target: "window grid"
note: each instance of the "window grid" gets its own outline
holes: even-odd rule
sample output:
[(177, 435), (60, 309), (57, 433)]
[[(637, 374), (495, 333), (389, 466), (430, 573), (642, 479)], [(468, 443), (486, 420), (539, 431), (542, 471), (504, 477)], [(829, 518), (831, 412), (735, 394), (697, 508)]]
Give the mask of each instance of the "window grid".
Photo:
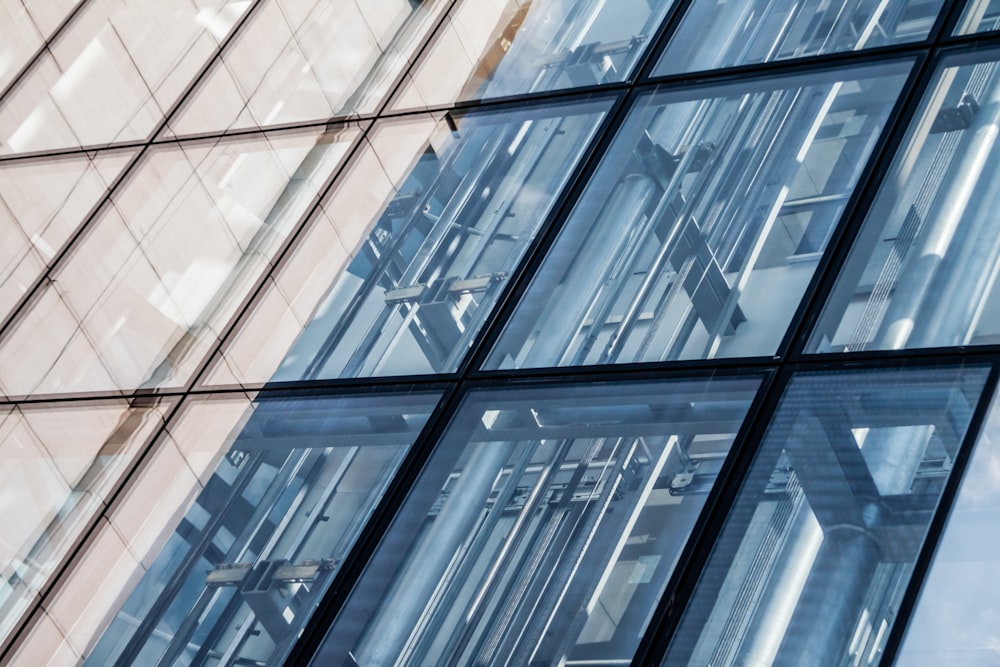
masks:
[[(997, 35), (950, 35), (964, 8), (960, 2), (948, 2), (925, 41), (852, 53), (832, 54), (793, 61), (741, 66), (697, 75), (653, 76), (656, 61), (691, 2), (681, 1), (671, 10), (629, 82), (544, 93), (532, 93), (486, 102), (460, 103), (429, 109), (441, 111), (489, 107), (503, 108), (568, 97), (617, 96), (619, 105), (609, 113), (550, 220), (523, 261), (496, 309), (457, 372), (430, 376), (303, 381), (210, 387), (200, 383), (217, 352), (224, 347), (243, 313), (247, 312), (269, 278), (279, 271), (310, 217), (367, 137), (373, 120), (422, 114), (428, 111), (386, 111), (395, 91), (386, 95), (378, 112), (347, 121), (365, 126), (342, 163), (326, 181), (279, 251), (271, 268), (254, 283), (211, 352), (203, 357), (191, 381), (176, 389), (0, 397), (0, 405), (15, 406), (49, 402), (122, 398), (139, 406), (151, 396), (176, 397), (264, 391), (391, 391), (400, 387), (445, 386), (451, 388), (417, 444), (400, 480), (409, 484), (462, 396), (473, 387), (534, 384), (578, 378), (621, 380), (738, 370), (777, 373), (778, 380), (765, 386), (730, 458), (733, 480), (740, 478), (789, 378), (797, 371), (816, 368), (875, 368), (930, 364), (993, 363), (994, 369), (977, 406), (963, 447), (922, 551), (881, 664), (890, 664), (900, 640), (947, 513), (997, 380), (1000, 345), (923, 350), (810, 355), (804, 352), (807, 339), (866, 211), (943, 54), (969, 52), (998, 44)], [(775, 356), (575, 368), (483, 371), (478, 369), (556, 235), (559, 225), (596, 168), (596, 163), (638, 93), (658, 84), (681, 88), (752, 76), (766, 76), (905, 57), (918, 58), (907, 89), (899, 101), (841, 220), (840, 225)], [(653, 664), (663, 653), (687, 595), (706, 556), (735, 490), (721, 483), (688, 546), (633, 664)], [(101, 150), (138, 148), (137, 154), (113, 183), (0, 328), (0, 340), (32, 303), (32, 297), (86, 234), (99, 210), (122, 186), (150, 148), (165, 144), (187, 145), (188, 137), (162, 138), (162, 131), (263, 2), (255, 2), (146, 141), (104, 145)], [(405, 483), (386, 499), (370, 525), (374, 528), (339, 575), (340, 590), (349, 590), (405, 493)], [(342, 592), (315, 616), (293, 656), (308, 656), (320, 641), (323, 627), (345, 600)], [(76, 6), (0, 97), (2, 103), (54, 39), (58, 39), (88, 5), (86, 0)], [(146, 440), (145, 452), (119, 481), (109, 503), (137, 472), (159, 434), (168, 430), (180, 405), (165, 414), (164, 426)], [(68, 576), (72, 558), (68, 556), (34, 602), (34, 610)], [(2, 162), (93, 152), (85, 148), (1, 157)], [(14, 653), (24, 635), (15, 634), (0, 643), (0, 660)], [(421, 53), (444, 22), (447, 11), (424, 37)], [(247, 129), (210, 135), (219, 139), (252, 134), (259, 130)], [(275, 129), (288, 130), (315, 127), (317, 123), (287, 124)], [(29, 628), (30, 610), (22, 616), (22, 633)], [(391, 90), (397, 90), (407, 73), (402, 72)], [(95, 516), (87, 534), (95, 529), (100, 516)]]

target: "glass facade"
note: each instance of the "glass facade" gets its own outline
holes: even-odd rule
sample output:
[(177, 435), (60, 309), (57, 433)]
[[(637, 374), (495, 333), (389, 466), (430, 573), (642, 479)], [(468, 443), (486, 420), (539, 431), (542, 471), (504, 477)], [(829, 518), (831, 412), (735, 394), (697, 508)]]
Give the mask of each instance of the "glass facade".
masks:
[(0, 0), (0, 664), (117, 666), (678, 665), (991, 665), (1000, 662), (996, 615), (1000, 337), (1000, 200), (1000, 3), (987, 0)]

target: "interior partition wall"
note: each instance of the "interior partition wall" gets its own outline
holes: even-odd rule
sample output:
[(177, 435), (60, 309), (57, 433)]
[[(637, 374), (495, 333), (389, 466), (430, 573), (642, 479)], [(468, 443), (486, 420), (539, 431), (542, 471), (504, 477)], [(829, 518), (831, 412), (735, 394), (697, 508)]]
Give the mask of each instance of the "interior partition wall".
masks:
[(0, 663), (16, 665), (567, 665), (994, 665), (1000, 660), (996, 639), (997, 385), (1000, 372), (1000, 228), (996, 220), (1000, 146), (1000, 3), (984, 0), (533, 0), (0, 0)]

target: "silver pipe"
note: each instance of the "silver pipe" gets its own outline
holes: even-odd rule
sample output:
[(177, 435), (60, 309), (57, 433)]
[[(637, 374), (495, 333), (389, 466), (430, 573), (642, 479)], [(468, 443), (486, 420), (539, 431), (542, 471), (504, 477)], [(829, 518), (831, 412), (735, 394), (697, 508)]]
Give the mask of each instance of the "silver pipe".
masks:
[[(1000, 239), (993, 228), (992, 204), (996, 196), (976, 202), (971, 219), (966, 216), (980, 178), (988, 165), (995, 166), (988, 185), (1000, 188), (1000, 176), (996, 170), (998, 159), (992, 152), (1000, 129), (1000, 81), (1000, 77), (993, 82), (987, 103), (980, 110), (957, 152), (960, 158), (951, 164), (943, 192), (939, 193), (927, 215), (928, 228), (919, 249), (896, 284), (896, 293), (889, 305), (876, 342), (878, 349), (966, 343), (996, 274), (996, 262), (1000, 255)], [(930, 425), (871, 432), (863, 445), (874, 482), (882, 495), (908, 493), (934, 430)], [(980, 192), (996, 192), (979, 187)]]
[(876, 540), (871, 534), (856, 526), (847, 525), (825, 529), (823, 542), (798, 605), (804, 612), (793, 614), (774, 665), (805, 667), (820, 665), (847, 664), (844, 654), (860, 611), (864, 606), (870, 576), (881, 562), (882, 554)]
[(420, 626), (427, 607), (448, 569), (454, 555), (468, 537), (480, 518), (497, 477), (513, 451), (514, 443), (487, 442), (473, 446), (474, 450), (437, 517), (399, 572), (355, 652), (359, 665), (394, 665), (405, 652), (412, 633)]
[[(970, 210), (962, 227), (962, 234), (952, 245), (944, 258), (930, 292), (935, 298), (925, 301), (916, 322), (912, 342), (913, 346), (922, 347), (967, 344), (971, 339), (995, 280), (1000, 259), (1000, 236), (996, 228), (996, 212), (1000, 203), (1000, 154), (994, 151), (984, 169), (984, 181), (977, 186), (978, 197), (970, 204)], [(994, 113), (1000, 119), (1000, 104), (995, 103)]]
[[(650, 177), (631, 173), (621, 180), (614, 188), (598, 220), (591, 227), (591, 235), (584, 242), (572, 259), (572, 265), (563, 282), (566, 290), (551, 307), (545, 320), (556, 325), (537, 340), (529, 352), (526, 362), (526, 366), (553, 365), (566, 355), (583, 324), (588, 304), (592, 304), (601, 284), (612, 269), (618, 256), (628, 240), (627, 230), (633, 229), (639, 224), (650, 201), (656, 192), (656, 186)], [(577, 327), (565, 326), (567, 322), (579, 321)], [(543, 265), (540, 279), (548, 273)], [(557, 264), (560, 257), (553, 254)], [(554, 250), (561, 250), (558, 243)], [(613, 225), (608, 218), (616, 221)]]
[(929, 225), (918, 250), (911, 255), (902, 274), (905, 278), (897, 282), (895, 296), (890, 302), (875, 339), (877, 349), (900, 349), (908, 344), (922, 304), (928, 298), (935, 299), (932, 288), (944, 258), (956, 237), (966, 234), (967, 230), (960, 224), (1000, 133), (1000, 78), (993, 82), (987, 100), (977, 114), (974, 123), (967, 131), (957, 152), (961, 157), (950, 165), (943, 190), (939, 193), (926, 217)]
[(797, 604), (824, 538), (821, 527), (805, 504), (805, 499), (801, 495), (796, 499), (789, 522), (785, 540), (775, 558), (776, 568), (775, 576), (770, 577), (757, 603), (745, 640), (741, 646), (739, 660), (745, 665), (769, 665), (774, 663), (794, 613)]

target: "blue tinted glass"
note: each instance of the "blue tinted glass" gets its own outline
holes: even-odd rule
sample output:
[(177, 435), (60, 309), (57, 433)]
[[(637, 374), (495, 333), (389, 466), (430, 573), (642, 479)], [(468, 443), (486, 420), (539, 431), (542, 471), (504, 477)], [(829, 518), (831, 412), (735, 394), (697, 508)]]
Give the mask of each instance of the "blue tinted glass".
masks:
[(453, 9), (393, 103), (394, 108), (414, 108), (472, 99), (493, 98), (532, 92), (591, 86), (625, 80), (658, 31), (659, 25), (673, 4), (673, 0), (617, 0), (613, 2), (585, 0), (461, 0)]
[(899, 62), (872, 67), (714, 87), (694, 92), (669, 90), (640, 96), (485, 364), (487, 368), (543, 367), (774, 354), (902, 86), (909, 63)]
[(995, 398), (963, 478), (962, 483), (895, 663), (901, 667), (936, 667), (940, 665), (961, 665), (965, 667), (991, 667), (1000, 661), (997, 621), (1000, 616), (1000, 538), (1000, 483), (1000, 405)]
[(922, 109), (864, 224), (810, 341), (809, 351), (822, 352), (894, 349), (996, 343), (1000, 340), (1000, 290), (996, 290), (1000, 252), (1000, 239), (996, 226), (996, 212), (1000, 206), (1000, 153), (996, 139), (1000, 130), (1000, 63), (995, 52), (945, 62), (925, 98)]
[(505, 665), (628, 664), (760, 383), (758, 378), (717, 378), (608, 385), (600, 384), (474, 392), (466, 399), (313, 663), (319, 665)]
[(989, 370), (982, 367), (807, 373), (792, 378), (694, 592), (663, 664), (675, 666), (798, 665), (850, 666), (877, 665), (925, 535)]
[(349, 551), (433, 408), (438, 395), (424, 394), (339, 397), (262, 398), (256, 401), (221, 461), (88, 657), (87, 665), (219, 664), (220, 656), (229, 656), (229, 664), (279, 665)]
[(777, 2), (770, 0), (694, 0), (653, 73), (659, 75), (674, 74), (882, 46), (926, 39), (944, 0), (898, 0), (892, 3), (881, 0), (807, 0), (799, 2)]
[(970, 0), (955, 30), (955, 34), (967, 34), (979, 32), (993, 31), (1000, 29), (1000, 0)]

